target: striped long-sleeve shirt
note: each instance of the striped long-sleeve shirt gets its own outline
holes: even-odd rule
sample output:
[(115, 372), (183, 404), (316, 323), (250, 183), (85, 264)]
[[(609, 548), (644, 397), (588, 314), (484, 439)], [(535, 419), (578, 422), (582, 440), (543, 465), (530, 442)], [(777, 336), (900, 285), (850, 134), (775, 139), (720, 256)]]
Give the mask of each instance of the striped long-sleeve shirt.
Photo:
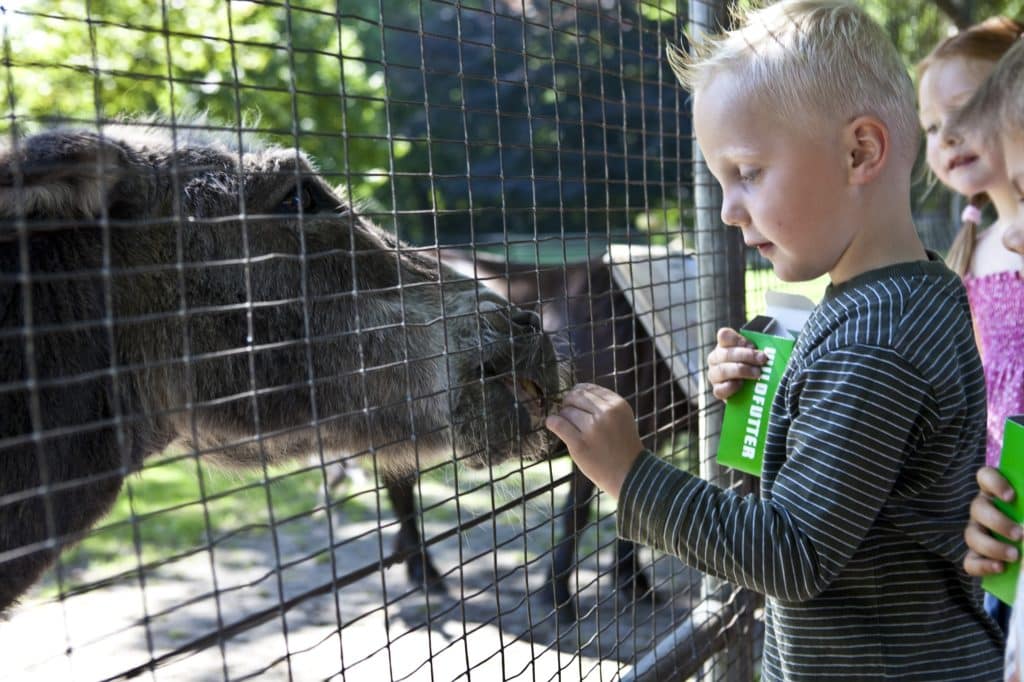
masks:
[(644, 452), (626, 478), (619, 498), (619, 532), (623, 537), (670, 552), (695, 568), (767, 595), (763, 680), (1000, 680), (1002, 636), (982, 611), (978, 584), (962, 571), (969, 504), (976, 491), (974, 474), (985, 458), (985, 388), (964, 290), (958, 278), (934, 257), (930, 262), (907, 263), (866, 273), (828, 291), (803, 330), (777, 392), (769, 422), (759, 498), (724, 491)]

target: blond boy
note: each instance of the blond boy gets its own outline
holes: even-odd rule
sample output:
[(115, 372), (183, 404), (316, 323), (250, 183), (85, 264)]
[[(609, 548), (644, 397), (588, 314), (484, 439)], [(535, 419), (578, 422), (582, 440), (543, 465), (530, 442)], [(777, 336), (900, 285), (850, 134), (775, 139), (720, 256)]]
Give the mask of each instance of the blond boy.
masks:
[[(592, 385), (575, 386), (547, 426), (566, 443), (578, 466), (603, 489), (619, 499), (619, 534), (672, 553), (699, 569), (767, 595), (763, 680), (993, 680), (1000, 676), (1002, 636), (981, 609), (977, 585), (961, 568), (965, 550), (962, 534), (985, 444), (985, 388), (961, 281), (921, 245), (912, 222), (909, 197), (911, 169), (918, 145), (912, 84), (891, 43), (861, 9), (842, 1), (786, 1), (744, 15), (741, 27), (711, 42), (696, 60), (676, 60), (677, 73), (694, 94), (694, 127), (704, 157), (723, 190), (722, 218), (769, 260), (783, 280), (808, 280), (828, 273), (831, 284), (800, 337), (772, 407), (759, 498), (727, 492), (669, 465), (643, 449), (628, 405), (614, 393)], [(709, 360), (709, 377), (718, 398), (729, 397), (745, 379), (754, 377), (763, 359), (733, 330), (723, 330)]]

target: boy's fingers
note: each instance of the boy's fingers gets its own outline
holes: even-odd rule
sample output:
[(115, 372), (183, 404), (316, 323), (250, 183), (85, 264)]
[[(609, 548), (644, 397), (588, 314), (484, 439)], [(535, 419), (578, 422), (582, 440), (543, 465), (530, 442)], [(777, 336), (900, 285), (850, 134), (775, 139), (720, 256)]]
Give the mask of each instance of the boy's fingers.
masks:
[(576, 427), (567, 420), (558, 415), (551, 415), (546, 418), (545, 422), (545, 426), (561, 440), (571, 451), (578, 446), (580, 433)]
[(564, 405), (557, 415), (572, 425), (577, 431), (581, 432), (595, 421), (595, 416), (589, 411), (572, 406)]
[(725, 327), (718, 330), (716, 337), (717, 344), (720, 346), (740, 346), (753, 347), (753, 343), (743, 336), (731, 328)]
[(724, 347), (718, 346), (708, 356), (708, 365), (725, 364), (744, 364), (752, 366), (759, 366), (767, 363), (767, 357), (765, 353), (755, 348), (739, 347)]
[(580, 411), (592, 414), (597, 413), (597, 407), (593, 398), (585, 388), (577, 386), (564, 397), (562, 401), (562, 411), (564, 412), (566, 407), (574, 408)]
[(578, 384), (563, 402), (563, 405), (570, 405), (596, 416), (617, 406), (625, 404), (624, 400), (615, 392), (595, 384)]
[(579, 396), (591, 404), (599, 404), (607, 399), (608, 390), (598, 385), (589, 383), (582, 383), (577, 386), (577, 391)]
[(1008, 482), (996, 468), (986, 466), (979, 469), (976, 475), (976, 479), (980, 489), (983, 493), (991, 497), (997, 497), (1002, 500), (1009, 502), (1014, 499), (1014, 491)]
[(583, 393), (589, 401), (589, 405), (596, 407), (610, 407), (624, 401), (620, 395), (613, 391), (599, 385), (586, 383), (587, 384), (580, 384)]
[(721, 400), (725, 400), (730, 397), (738, 391), (742, 385), (741, 381), (735, 380), (737, 381), (726, 381), (718, 383), (713, 383), (713, 393), (715, 397)]
[(759, 378), (761, 374), (761, 368), (748, 364), (729, 362), (718, 364), (709, 366), (708, 373), (708, 379), (712, 384), (716, 384), (738, 380)]

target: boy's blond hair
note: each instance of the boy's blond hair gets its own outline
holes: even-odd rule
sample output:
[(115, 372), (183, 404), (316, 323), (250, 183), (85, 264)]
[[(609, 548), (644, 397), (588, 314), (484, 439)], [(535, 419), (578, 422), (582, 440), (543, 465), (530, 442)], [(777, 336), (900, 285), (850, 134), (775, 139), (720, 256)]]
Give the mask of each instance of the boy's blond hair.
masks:
[(964, 107), (960, 110), (952, 123), (954, 127), (975, 128), (991, 133), (1001, 133), (1012, 130), (1015, 135), (1024, 135), (1024, 35), (1008, 50), (1007, 50), (994, 69)]
[(844, 124), (861, 115), (875, 115), (888, 126), (895, 149), (908, 165), (913, 163), (919, 142), (915, 95), (911, 78), (897, 51), (879, 25), (860, 7), (842, 0), (785, 0), (760, 9), (740, 10), (735, 17), (738, 28), (706, 39), (697, 46), (692, 57), (678, 50), (671, 51), (668, 58), (680, 82), (694, 94), (724, 71), (740, 78), (755, 98), (782, 120), (819, 127), (823, 120)]

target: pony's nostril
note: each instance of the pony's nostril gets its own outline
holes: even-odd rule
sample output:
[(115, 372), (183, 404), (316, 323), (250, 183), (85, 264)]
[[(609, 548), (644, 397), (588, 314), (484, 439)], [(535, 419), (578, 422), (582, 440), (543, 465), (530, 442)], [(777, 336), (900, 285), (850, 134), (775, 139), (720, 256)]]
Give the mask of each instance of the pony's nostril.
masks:
[(543, 331), (543, 325), (539, 314), (533, 311), (521, 309), (517, 309), (513, 311), (511, 318), (513, 322), (519, 325), (529, 327), (539, 332)]

